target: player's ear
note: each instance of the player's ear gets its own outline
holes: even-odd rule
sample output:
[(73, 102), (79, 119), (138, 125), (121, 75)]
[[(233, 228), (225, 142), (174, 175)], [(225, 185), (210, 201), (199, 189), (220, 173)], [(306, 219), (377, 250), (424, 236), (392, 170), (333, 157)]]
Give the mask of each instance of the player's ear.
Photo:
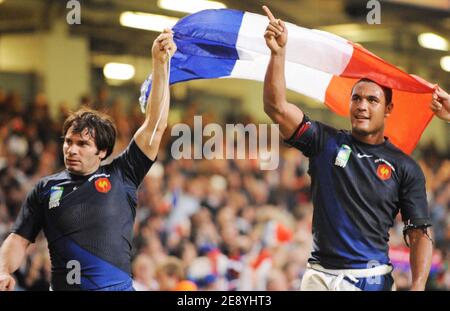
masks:
[(106, 158), (107, 150), (105, 149), (103, 150), (98, 150), (96, 154), (99, 156), (100, 160), (104, 160), (105, 156)]
[(391, 101), (390, 103), (386, 105), (385, 113), (385, 117), (389, 117), (392, 112), (394, 107), (394, 103)]

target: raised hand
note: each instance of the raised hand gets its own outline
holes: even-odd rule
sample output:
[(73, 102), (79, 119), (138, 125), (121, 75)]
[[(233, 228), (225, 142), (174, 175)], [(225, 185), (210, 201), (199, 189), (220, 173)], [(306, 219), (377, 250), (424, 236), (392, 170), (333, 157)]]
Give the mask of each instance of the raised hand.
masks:
[(434, 112), (436, 116), (446, 121), (450, 121), (450, 95), (441, 88), (438, 85), (433, 94), (433, 98), (430, 104), (430, 109)]
[(167, 28), (154, 40), (152, 48), (152, 58), (158, 62), (165, 63), (172, 57), (175, 52), (177, 48), (173, 40), (173, 31)]
[(266, 14), (269, 20), (269, 24), (266, 29), (264, 36), (267, 45), (273, 54), (277, 55), (285, 52), (285, 47), (287, 43), (287, 39), (288, 33), (287, 28), (282, 20), (275, 18), (267, 6), (262, 7)]

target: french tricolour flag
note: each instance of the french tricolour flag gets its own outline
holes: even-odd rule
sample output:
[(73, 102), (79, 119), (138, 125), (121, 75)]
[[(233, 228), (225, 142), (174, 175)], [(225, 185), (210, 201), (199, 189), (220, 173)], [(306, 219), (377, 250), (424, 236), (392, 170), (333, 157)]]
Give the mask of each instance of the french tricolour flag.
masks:
[[(286, 77), (287, 88), (323, 102), (333, 111), (341, 115), (348, 115), (351, 88), (358, 79), (366, 77), (393, 89), (394, 110), (387, 122), (385, 133), (395, 145), (407, 153), (411, 153), (416, 145), (423, 131), (433, 116), (428, 106), (432, 96), (433, 85), (418, 77), (406, 73), (378, 57), (367, 50), (340, 37), (323, 31), (313, 30), (286, 23), (288, 30)], [(263, 81), (270, 55), (263, 36), (268, 23), (267, 17), (252, 13), (228, 9), (206, 10), (184, 17), (173, 27), (174, 39), (178, 49), (171, 61), (170, 84), (196, 79), (225, 78), (237, 78)], [(140, 101), (141, 106), (145, 107), (151, 85), (151, 76), (142, 85)]]

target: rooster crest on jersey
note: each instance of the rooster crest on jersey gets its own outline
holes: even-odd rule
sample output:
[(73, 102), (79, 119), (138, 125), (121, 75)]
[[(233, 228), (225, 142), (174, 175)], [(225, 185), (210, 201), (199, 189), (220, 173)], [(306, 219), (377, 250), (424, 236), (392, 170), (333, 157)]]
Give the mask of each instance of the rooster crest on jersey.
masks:
[(111, 184), (108, 178), (100, 178), (95, 181), (95, 187), (98, 192), (105, 193), (109, 192), (111, 189)]
[(382, 180), (386, 180), (390, 178), (391, 176), (391, 167), (385, 164), (380, 164), (377, 169), (377, 176)]

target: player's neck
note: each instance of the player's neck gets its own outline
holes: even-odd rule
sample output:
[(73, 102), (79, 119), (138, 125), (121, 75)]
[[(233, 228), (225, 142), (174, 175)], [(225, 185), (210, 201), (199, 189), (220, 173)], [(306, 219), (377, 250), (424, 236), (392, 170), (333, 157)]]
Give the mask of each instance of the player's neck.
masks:
[(82, 172), (70, 170), (66, 168), (67, 171), (71, 174), (75, 176), (84, 177), (89, 176), (93, 174), (97, 171), (99, 167), (95, 167), (97, 168), (92, 169), (87, 172)]
[(377, 145), (381, 144), (385, 141), (384, 132), (380, 131), (376, 133), (368, 134), (360, 133), (356, 131), (352, 131), (351, 134), (356, 140), (366, 144), (373, 145)]

